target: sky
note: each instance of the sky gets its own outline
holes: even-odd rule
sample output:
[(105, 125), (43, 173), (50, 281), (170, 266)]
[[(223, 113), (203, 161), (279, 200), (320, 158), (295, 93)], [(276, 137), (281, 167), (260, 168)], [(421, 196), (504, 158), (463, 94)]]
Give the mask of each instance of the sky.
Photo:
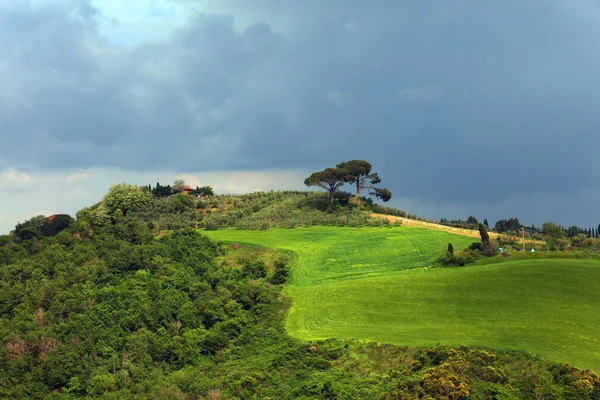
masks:
[(596, 0), (555, 0), (455, 1), (273, 0), (0, 0), (0, 234), (9, 232), (17, 222), (39, 214), (71, 213), (97, 202), (113, 183), (166, 184), (183, 177), (190, 185), (212, 185), (218, 193), (304, 188), (303, 181), (311, 173), (350, 159), (368, 160), (394, 195), (388, 204), (428, 218), (466, 219), (470, 215), (491, 221), (517, 216), (525, 224), (553, 221), (563, 225), (596, 226), (600, 221), (600, 172), (596, 153), (600, 147), (600, 78), (600, 2)]

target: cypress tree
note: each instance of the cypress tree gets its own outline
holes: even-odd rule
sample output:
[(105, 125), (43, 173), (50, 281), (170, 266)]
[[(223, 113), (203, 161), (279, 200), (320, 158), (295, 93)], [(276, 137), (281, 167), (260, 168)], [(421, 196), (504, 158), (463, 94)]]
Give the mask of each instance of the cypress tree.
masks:
[(489, 243), (489, 235), (485, 226), (481, 223), (479, 223), (478, 227), (480, 235), (482, 242), (484, 245)]

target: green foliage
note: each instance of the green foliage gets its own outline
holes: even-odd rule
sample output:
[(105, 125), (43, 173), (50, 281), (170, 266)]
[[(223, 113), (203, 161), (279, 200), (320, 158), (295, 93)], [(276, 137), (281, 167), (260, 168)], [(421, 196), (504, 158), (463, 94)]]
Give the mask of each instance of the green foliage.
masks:
[(495, 240), (489, 240), (485, 243), (482, 242), (482, 245), (480, 251), (482, 255), (489, 257), (497, 256), (499, 253), (499, 247), (500, 249), (499, 241), (494, 239)]
[(182, 213), (192, 211), (194, 211), (196, 206), (196, 201), (194, 197), (190, 195), (181, 193), (175, 195), (168, 199), (169, 206), (168, 208), (171, 213)]
[(479, 222), (478, 227), (479, 232), (483, 245), (484, 245), (488, 244), (490, 240), (489, 235), (487, 231), (487, 229), (484, 224), (480, 223)]
[(42, 238), (41, 237), (55, 236), (62, 231), (70, 228), (74, 221), (74, 220), (71, 216), (64, 214), (59, 214), (48, 217), (41, 215), (34, 217), (22, 223), (18, 223), (15, 228), (11, 233), (18, 241), (25, 241)]
[[(476, 225), (480, 224), (479, 223), (476, 217), (472, 216), (469, 216), (466, 222), (469, 224)], [(487, 226), (488, 225), (484, 222), (488, 221), (486, 220), (485, 219), (483, 224)]]
[[(387, 229), (320, 227), (253, 232), (232, 230), (209, 232), (213, 236), (242, 235), (236, 243), (221, 246), (189, 227), (155, 239), (147, 223), (141, 222), (137, 211), (104, 226), (93, 226), (93, 234), (76, 237), (63, 230), (55, 236), (20, 240), (0, 235), (0, 397), (14, 399), (64, 399), (319, 398), (461, 398), (467, 391), (472, 398), (531, 398), (538, 394), (548, 398), (599, 398), (600, 386), (598, 375), (569, 366), (541, 361), (522, 353), (491, 352), (476, 348), (435, 346), (423, 339), (439, 340), (435, 333), (443, 330), (447, 341), (463, 341), (455, 332), (482, 332), (479, 326), (465, 327), (453, 319), (457, 308), (487, 325), (486, 314), (502, 318), (502, 307), (494, 309), (493, 302), (514, 301), (518, 304), (524, 300), (506, 290), (511, 287), (502, 273), (484, 279), (463, 267), (460, 275), (444, 276), (441, 269), (399, 271), (424, 264), (451, 239), (461, 247), (471, 239), (412, 227)], [(299, 314), (313, 313), (302, 331), (319, 337), (344, 336), (326, 327), (331, 323), (355, 338), (383, 333), (400, 334), (402, 344), (418, 338), (426, 347), (411, 348), (349, 340), (299, 340), (287, 335), (285, 314), (292, 333)], [(536, 294), (532, 285), (520, 289), (538, 295), (549, 292), (542, 279), (520, 279), (521, 285), (531, 282), (541, 286)], [(295, 251), (294, 261), (289, 253), (240, 244), (249, 240)], [(595, 292), (594, 266), (586, 270), (583, 291)], [(555, 340), (561, 356), (581, 354), (560, 340)], [(496, 289), (498, 296), (476, 308), (466, 294), (480, 300)], [(548, 343), (550, 330), (541, 325), (539, 343)], [(584, 298), (572, 298), (585, 313), (589, 308)], [(519, 273), (538, 273), (540, 266), (528, 269), (519, 264)], [(285, 290), (295, 301), (293, 306), (282, 290), (284, 282), (292, 282)], [(543, 270), (540, 278), (556, 277), (556, 271)], [(566, 287), (579, 287), (582, 282), (564, 281)], [(562, 307), (571, 312), (569, 304), (559, 297)], [(487, 337), (485, 344), (501, 346)], [(418, 332), (433, 324), (433, 331)], [(463, 283), (452, 291), (451, 284)], [(531, 304), (521, 310), (535, 309)]]
[(68, 229), (73, 224), (75, 220), (69, 215), (65, 214), (56, 214), (50, 219), (46, 219), (42, 226), (42, 232), (44, 236), (54, 236), (64, 230)]
[(18, 223), (15, 227), (11, 234), (15, 235), (18, 239), (22, 241), (40, 238), (43, 237), (42, 228), (47, 219), (44, 215), (38, 215), (22, 223)]
[[(194, 395), (204, 395), (219, 382), (218, 368), (211, 356), (233, 345), (240, 335), (249, 330), (248, 323), (261, 321), (281, 306), (275, 303), (278, 291), (269, 288), (265, 272), (255, 268), (252, 280), (234, 269), (220, 269), (215, 261), (221, 254), (219, 246), (189, 228), (154, 241), (147, 225), (123, 217), (118, 223), (97, 229), (92, 237), (64, 241), (60, 236), (41, 240), (39, 253), (4, 262), (0, 275), (0, 397), (19, 398), (41, 398), (58, 389), (73, 398), (89, 396), (96, 398), (115, 393), (116, 398), (150, 395), (159, 388), (169, 387), (171, 373), (200, 365), (213, 383)], [(185, 394), (197, 389), (173, 389), (162, 391), (163, 395)]]
[(522, 226), (519, 221), (518, 218), (512, 218), (508, 219), (502, 219), (496, 222), (495, 225), (495, 230), (499, 233), (503, 233), (511, 231), (512, 232), (516, 232), (520, 230)]
[(213, 189), (211, 186), (205, 185), (207, 186), (197, 187), (193, 192), (192, 190), (192, 194), (195, 194), (200, 195), (206, 197), (213, 197), (215, 194)]
[(111, 222), (111, 218), (108, 212), (106, 205), (102, 202), (100, 202), (91, 207), (82, 209), (77, 212), (76, 217), (77, 222), (76, 225), (77, 229), (83, 234), (87, 234), (92, 228), (101, 227)]
[(571, 240), (571, 246), (575, 248), (588, 247), (592, 247), (593, 239), (589, 239), (587, 235), (585, 234), (579, 234), (577, 235), (572, 237)]
[(112, 186), (101, 202), (106, 207), (106, 211), (113, 220), (121, 216), (125, 217), (131, 211), (142, 210), (150, 205), (152, 201), (152, 197), (151, 194), (145, 191), (139, 186), (125, 183), (121, 183)]
[(182, 179), (178, 179), (174, 181), (173, 185), (173, 189), (176, 191), (181, 191), (181, 190), (185, 185), (185, 181)]
[(243, 271), (245, 276), (255, 279), (263, 278), (267, 276), (267, 267), (265, 262), (260, 260), (247, 260), (244, 266)]
[(406, 218), (408, 216), (407, 215), (406, 211), (391, 207), (383, 206), (376, 204), (373, 207), (373, 211), (376, 213), (395, 216)]
[(347, 171), (346, 182), (356, 185), (356, 199), (360, 199), (362, 190), (366, 188), (372, 190), (371, 194), (385, 202), (390, 201), (392, 194), (388, 189), (382, 188), (378, 188), (374, 186), (380, 183), (382, 181), (376, 172), (372, 172), (372, 167), (369, 162), (362, 160), (351, 160), (337, 164), (336, 168)]
[(565, 250), (570, 244), (567, 237), (566, 233), (558, 226), (552, 222), (545, 222), (542, 226), (542, 231), (546, 237), (546, 243), (549, 250)]
[(338, 168), (326, 168), (325, 170), (312, 173), (309, 177), (305, 179), (304, 184), (309, 187), (314, 186), (318, 186), (326, 190), (329, 195), (330, 203), (334, 203), (334, 196), (336, 191), (345, 183), (350, 181), (351, 177), (346, 169)]
[(391, 191), (385, 188), (374, 188), (373, 190), (373, 194), (379, 199), (385, 202), (389, 201), (391, 199), (392, 195)]
[(162, 186), (158, 181), (156, 185), (152, 190), (153, 196), (158, 198), (167, 197), (173, 194), (173, 190), (170, 185)]
[(11, 238), (10, 235), (0, 235), (0, 247), (2, 247), (10, 243), (11, 242)]
[[(442, 225), (454, 227), (464, 229), (469, 229), (474, 230), (478, 229), (479, 222), (478, 224), (476, 217), (470, 216), (466, 220), (462, 220), (458, 219), (449, 220), (445, 218), (442, 218), (436, 222)], [(484, 221), (484, 225), (487, 227)]]
[(274, 267), (274, 272), (270, 280), (271, 283), (276, 284), (282, 284), (286, 282), (288, 278), (290, 270), (288, 264), (284, 261), (280, 259), (275, 262)]
[[(442, 266), (447, 267), (461, 267), (474, 262), (477, 260), (480, 251), (474, 252), (473, 245), (468, 249), (459, 252), (449, 251), (446, 252), (436, 260), (436, 263)], [(479, 250), (480, 247), (480, 243), (475, 243), (477, 246), (476, 250)]]

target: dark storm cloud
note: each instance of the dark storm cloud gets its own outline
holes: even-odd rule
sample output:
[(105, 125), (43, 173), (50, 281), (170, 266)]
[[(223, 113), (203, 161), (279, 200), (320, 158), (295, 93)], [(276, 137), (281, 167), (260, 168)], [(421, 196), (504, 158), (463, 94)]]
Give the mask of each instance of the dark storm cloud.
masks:
[[(257, 1), (251, 10), (246, 2), (231, 1), (222, 14), (194, 14), (166, 39), (127, 47), (112, 47), (96, 31), (97, 12), (84, 1), (46, 9), (11, 5), (0, 9), (0, 136), (0, 166), (27, 168), (114, 166), (129, 169), (217, 170), (230, 169), (319, 169), (353, 157), (370, 160), (393, 192), (440, 201), (483, 201), (526, 193), (572, 192), (598, 184), (595, 153), (600, 141), (597, 111), (600, 101), (597, 67), (600, 57), (596, 39), (600, 33), (600, 11), (593, 1), (579, 3), (524, 1), (492, 2), (469, 1), (441, 2), (304, 2)], [(236, 26), (236, 9), (254, 23), (243, 27)]]

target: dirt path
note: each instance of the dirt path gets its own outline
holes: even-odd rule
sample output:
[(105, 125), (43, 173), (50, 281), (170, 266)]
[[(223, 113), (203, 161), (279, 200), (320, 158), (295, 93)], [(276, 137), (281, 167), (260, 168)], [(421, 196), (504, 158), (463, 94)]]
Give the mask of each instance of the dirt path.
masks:
[[(405, 226), (414, 226), (443, 231), (469, 237), (480, 238), (479, 232), (476, 230), (472, 230), (447, 226), (433, 223), (400, 217), (381, 214), (373, 213), (370, 216), (377, 218), (386, 219), (390, 221), (390, 222), (399, 221)], [(526, 239), (526, 243), (544, 244), (545, 242), (536, 240)], [(500, 234), (493, 232), (488, 232), (491, 239), (492, 238), (497, 238)]]

